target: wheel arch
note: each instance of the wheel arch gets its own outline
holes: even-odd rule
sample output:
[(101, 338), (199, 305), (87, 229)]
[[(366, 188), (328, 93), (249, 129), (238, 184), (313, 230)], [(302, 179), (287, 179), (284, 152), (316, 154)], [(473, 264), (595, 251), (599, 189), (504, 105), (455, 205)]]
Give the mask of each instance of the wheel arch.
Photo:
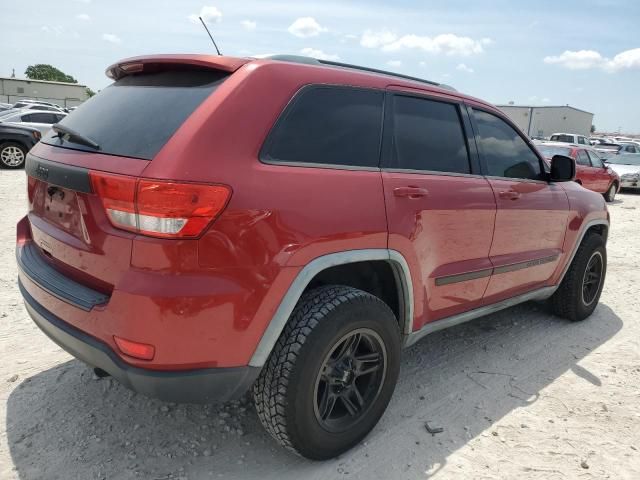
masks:
[(558, 288), (562, 282), (566, 274), (569, 269), (580, 246), (589, 232), (593, 232), (601, 235), (606, 243), (608, 237), (609, 223), (606, 219), (595, 219), (584, 224), (581, 231), (577, 237), (570, 256), (563, 269), (555, 288)]
[(321, 256), (308, 263), (298, 274), (290, 286), (263, 334), (249, 362), (250, 366), (261, 367), (265, 364), (274, 346), (281, 334), (292, 312), (302, 295), (309, 287), (313, 287), (315, 281), (338, 267), (345, 267), (361, 264), (379, 263), (388, 265), (393, 276), (398, 305), (395, 311), (399, 321), (400, 330), (403, 335), (411, 332), (413, 319), (413, 289), (409, 267), (402, 254), (394, 250), (384, 249), (361, 249), (334, 253)]

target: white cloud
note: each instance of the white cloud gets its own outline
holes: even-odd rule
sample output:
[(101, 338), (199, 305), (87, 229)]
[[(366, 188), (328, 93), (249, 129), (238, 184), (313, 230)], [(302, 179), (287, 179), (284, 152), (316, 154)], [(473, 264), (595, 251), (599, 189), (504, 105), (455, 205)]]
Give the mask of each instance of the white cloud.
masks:
[(312, 17), (302, 17), (295, 20), (288, 28), (289, 33), (295, 36), (302, 38), (306, 38), (316, 36), (321, 33), (327, 31), (327, 29), (323, 27)]
[(321, 60), (337, 61), (341, 58), (338, 55), (325, 53), (321, 50), (308, 47), (300, 50), (300, 53), (303, 55), (315, 58)]
[(457, 70), (462, 71), (468, 73), (474, 73), (474, 69), (470, 67), (463, 63), (461, 63), (456, 66), (456, 68)]
[(83, 21), (90, 21), (91, 19), (91, 17), (87, 14), (84, 13), (76, 15), (76, 19)]
[(387, 65), (394, 68), (397, 68), (402, 66), (402, 61), (398, 60), (390, 60), (386, 62)]
[(54, 36), (59, 36), (63, 34), (65, 30), (63, 26), (57, 25), (55, 25), (49, 26), (46, 25), (41, 27), (41, 30), (46, 33), (56, 35)]
[(484, 47), (494, 43), (490, 38), (483, 38), (479, 40), (453, 34), (443, 34), (432, 37), (412, 34), (404, 35), (399, 37), (392, 32), (385, 30), (375, 32), (370, 30), (366, 30), (361, 37), (360, 44), (367, 48), (380, 48), (386, 52), (392, 52), (404, 49), (419, 49), (429, 53), (439, 54), (467, 56), (484, 52)]
[(123, 41), (117, 36), (118, 35), (105, 33), (102, 37), (105, 41), (115, 44), (119, 44)]
[(376, 31), (366, 30), (362, 35), (360, 41), (360, 45), (367, 48), (378, 48), (391, 43), (397, 40), (397, 35), (387, 30)]
[(549, 103), (550, 101), (550, 99), (546, 97), (541, 98), (536, 95), (534, 95), (527, 98), (530, 103)]
[(452, 34), (442, 34), (435, 37), (420, 36), (411, 34), (402, 36), (395, 41), (383, 46), (381, 50), (389, 52), (413, 48), (420, 49), (429, 53), (466, 56), (483, 53), (483, 45), (487, 44), (485, 39), (477, 41), (468, 37), (463, 37)]
[(251, 31), (256, 29), (257, 25), (258, 24), (254, 21), (248, 20), (245, 20), (241, 21), (241, 24), (244, 29)]
[(640, 68), (640, 48), (637, 48), (625, 51), (624, 51), (614, 56), (614, 58), (608, 62), (606, 68), (614, 71), (618, 70), (627, 69), (635, 69)]
[(557, 56), (548, 56), (543, 59), (544, 63), (560, 65), (565, 68), (573, 70), (582, 70), (598, 68), (610, 72), (614, 72), (629, 69), (640, 69), (640, 48), (633, 49), (624, 51), (616, 55), (611, 59), (605, 57), (598, 52), (593, 50), (568, 51), (568, 50)]
[(199, 23), (199, 17), (203, 17), (202, 18), (205, 22), (209, 22), (216, 23), (220, 22), (222, 18), (222, 14), (220, 10), (214, 6), (203, 6), (199, 14), (192, 14), (188, 16), (188, 19), (195, 23)]
[(594, 68), (602, 65), (605, 59), (601, 55), (599, 52), (591, 50), (569, 51), (568, 50), (557, 56), (546, 56), (543, 61), (548, 64), (558, 64), (569, 69), (576, 70)]

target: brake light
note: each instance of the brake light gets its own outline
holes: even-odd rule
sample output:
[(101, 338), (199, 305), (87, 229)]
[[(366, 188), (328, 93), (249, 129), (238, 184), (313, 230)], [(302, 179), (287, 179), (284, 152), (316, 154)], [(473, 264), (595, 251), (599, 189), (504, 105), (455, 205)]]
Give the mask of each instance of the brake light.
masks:
[(114, 227), (145, 235), (163, 238), (193, 238), (199, 236), (205, 229), (224, 209), (231, 195), (231, 190), (228, 186), (185, 183), (148, 179), (140, 179), (124, 176), (91, 171), (90, 176), (94, 192), (100, 197), (108, 217)]

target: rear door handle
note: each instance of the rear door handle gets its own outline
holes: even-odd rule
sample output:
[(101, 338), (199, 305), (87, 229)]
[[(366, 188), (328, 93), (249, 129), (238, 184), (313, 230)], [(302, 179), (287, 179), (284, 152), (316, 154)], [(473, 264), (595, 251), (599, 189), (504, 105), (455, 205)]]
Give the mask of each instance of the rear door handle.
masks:
[(394, 196), (398, 197), (419, 198), (427, 196), (429, 193), (427, 189), (418, 187), (409, 186), (407, 187), (397, 187), (393, 189)]
[(519, 198), (520, 198), (521, 194), (519, 192), (512, 190), (509, 190), (505, 191), (500, 191), (498, 196), (502, 199), (506, 199), (515, 200)]

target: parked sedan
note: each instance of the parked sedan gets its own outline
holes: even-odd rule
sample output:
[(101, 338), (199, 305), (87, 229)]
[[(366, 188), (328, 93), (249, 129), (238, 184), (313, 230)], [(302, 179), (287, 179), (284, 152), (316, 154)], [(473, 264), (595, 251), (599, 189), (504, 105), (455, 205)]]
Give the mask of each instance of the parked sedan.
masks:
[(537, 148), (549, 162), (554, 155), (564, 155), (573, 158), (576, 162), (576, 176), (575, 181), (586, 188), (603, 194), (606, 201), (613, 202), (620, 187), (621, 182), (619, 176), (612, 168), (608, 168), (598, 154), (593, 148), (580, 145), (575, 145), (556, 142), (547, 142), (543, 143), (536, 143)]
[(640, 154), (628, 154), (626, 155), (613, 156), (605, 160), (607, 165), (620, 176), (621, 184), (621, 188), (629, 188), (636, 189), (640, 188)]
[(49, 130), (53, 124), (57, 123), (67, 116), (67, 114), (63, 112), (54, 112), (34, 110), (20, 110), (20, 111), (0, 117), (0, 122), (17, 123), (24, 123), (39, 130), (44, 134)]
[(22, 124), (0, 123), (0, 166), (4, 168), (9, 168), (13, 169), (23, 167), (24, 165), (27, 153), (41, 138), (41, 133), (38, 129)]

